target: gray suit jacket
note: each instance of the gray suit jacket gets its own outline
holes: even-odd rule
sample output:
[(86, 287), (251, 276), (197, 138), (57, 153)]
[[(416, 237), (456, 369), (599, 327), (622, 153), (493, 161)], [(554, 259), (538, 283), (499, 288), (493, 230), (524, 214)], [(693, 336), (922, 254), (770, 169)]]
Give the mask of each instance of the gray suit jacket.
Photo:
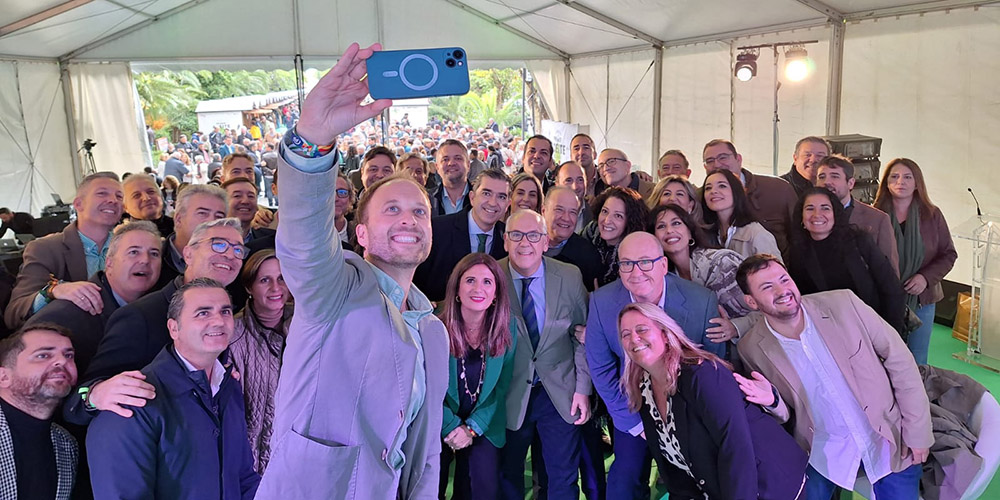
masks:
[[(574, 334), (574, 325), (585, 325), (587, 314), (587, 292), (583, 285), (581, 273), (576, 267), (548, 257), (543, 257), (545, 280), (545, 319), (540, 325), (541, 330), (538, 347), (533, 351), (527, 328), (519, 329), (513, 372), (506, 400), (507, 429), (518, 430), (523, 423), (530, 395), (533, 373), (537, 370), (542, 385), (562, 418), (570, 424), (576, 421), (570, 410), (574, 393), (591, 394), (592, 384), (584, 346), (577, 341)], [(510, 274), (509, 259), (505, 258), (498, 262), (506, 274), (512, 315), (523, 323), (523, 317), (520, 302), (514, 287), (521, 285), (514, 283)]]
[[(75, 479), (79, 456), (77, 441), (62, 427), (54, 423), (51, 426), (51, 439), (55, 455), (57, 472), (57, 481), (56, 500), (68, 500), (72, 491)], [(7, 500), (18, 500), (16, 472), (12, 437), (4, 413), (0, 410), (0, 498)]]
[(51, 273), (58, 279), (72, 282), (88, 280), (86, 259), (76, 222), (72, 222), (61, 232), (53, 234), (34, 240), (26, 246), (23, 256), (23, 261), (4, 318), (7, 326), (12, 329), (20, 327), (31, 314), (32, 305), (38, 292), (45, 288)]
[[(320, 173), (302, 173), (280, 159), (279, 164), (282, 185), (281, 214), (276, 246), (286, 284), (297, 301), (283, 358), (277, 393), (271, 458), (257, 493), (257, 499), (348, 499), (437, 498), (440, 461), (440, 438), (444, 398), (448, 385), (448, 341), (444, 325), (433, 315), (424, 316), (418, 323), (425, 358), (426, 397), (413, 424), (404, 429), (405, 417), (412, 393), (417, 353), (416, 339), (411, 335), (399, 310), (380, 288), (374, 268), (355, 254), (343, 251), (334, 224), (333, 195), (337, 174), (336, 168)], [(392, 446), (401, 432), (407, 432), (402, 448), (406, 463), (398, 470), (392, 467)], [(415, 286), (407, 292), (410, 309), (430, 308), (428, 300)]]

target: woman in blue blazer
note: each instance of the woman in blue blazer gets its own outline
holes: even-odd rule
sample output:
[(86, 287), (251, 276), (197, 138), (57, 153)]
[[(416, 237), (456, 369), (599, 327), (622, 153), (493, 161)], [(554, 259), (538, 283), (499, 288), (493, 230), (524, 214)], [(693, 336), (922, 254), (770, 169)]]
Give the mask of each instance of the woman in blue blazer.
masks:
[(660, 308), (649, 304), (631, 303), (619, 315), (618, 325), (623, 348), (627, 356), (622, 384), (631, 409), (641, 413), (646, 441), (662, 474), (666, 476), (670, 499), (740, 499), (789, 500), (803, 498), (807, 455), (778, 423), (758, 406), (745, 401), (728, 364), (713, 354), (701, 350), (688, 340), (675, 321)]
[(473, 253), (463, 258), (452, 272), (447, 284), (445, 304), (441, 318), (449, 333), (450, 351), (450, 368), (449, 387), (444, 400), (440, 486), (438, 498), (444, 499), (451, 461), (456, 463), (452, 499), (495, 498), (498, 492), (499, 472), (499, 449), (505, 445), (506, 429), (505, 399), (512, 375), (517, 324), (510, 313), (510, 305), (503, 271), (495, 259), (484, 253)]

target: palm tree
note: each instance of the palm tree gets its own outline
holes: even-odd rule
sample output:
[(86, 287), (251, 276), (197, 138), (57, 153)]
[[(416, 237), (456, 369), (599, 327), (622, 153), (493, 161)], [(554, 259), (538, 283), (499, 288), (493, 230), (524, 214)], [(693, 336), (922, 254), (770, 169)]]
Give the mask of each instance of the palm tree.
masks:
[(460, 98), (458, 117), (465, 123), (477, 128), (481, 128), (487, 125), (489, 118), (493, 118), (500, 126), (507, 126), (519, 123), (521, 118), (520, 93), (516, 94), (506, 101), (498, 109), (497, 89), (493, 88), (481, 95), (471, 92)]

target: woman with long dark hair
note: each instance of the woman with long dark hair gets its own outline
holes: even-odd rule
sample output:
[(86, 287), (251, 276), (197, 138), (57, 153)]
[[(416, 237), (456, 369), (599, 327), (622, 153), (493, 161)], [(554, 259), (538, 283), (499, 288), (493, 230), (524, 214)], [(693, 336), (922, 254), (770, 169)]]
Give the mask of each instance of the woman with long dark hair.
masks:
[(898, 158), (890, 161), (886, 166), (879, 184), (874, 206), (889, 215), (895, 234), (899, 259), (900, 278), (907, 296), (905, 305), (915, 312), (923, 325), (909, 332), (907, 343), (918, 364), (927, 364), (928, 350), (937, 302), (943, 298), (941, 281), (951, 270), (957, 258), (956, 252), (947, 223), (940, 209), (931, 202), (921, 169), (912, 159)]
[(887, 257), (878, 248), (869, 234), (858, 228), (851, 226), (842, 204), (832, 192), (822, 187), (811, 187), (804, 190), (794, 211), (788, 267), (789, 273), (802, 294), (806, 294), (837, 289), (850, 289), (902, 335), (905, 309), (905, 296), (902, 286)]
[(449, 332), (450, 358), (449, 386), (444, 402), (439, 498), (445, 498), (450, 463), (456, 461), (452, 499), (497, 498), (499, 483), (499, 449), (505, 445), (506, 431), (505, 401), (513, 369), (517, 322), (512, 319), (505, 274), (495, 259), (484, 253), (473, 253), (460, 260), (448, 279), (444, 309), (441, 318)]
[(626, 357), (621, 383), (629, 408), (641, 414), (646, 442), (666, 482), (670, 498), (794, 500), (803, 496), (807, 455), (773, 417), (766, 415), (760, 407), (745, 400), (728, 363), (697, 347), (688, 339), (675, 320), (655, 304), (631, 303), (624, 307), (618, 318), (619, 334)]
[(598, 285), (602, 286), (618, 279), (617, 248), (624, 237), (631, 233), (644, 230), (648, 213), (647, 208), (638, 192), (629, 188), (610, 186), (595, 198), (590, 207), (595, 217), (584, 229), (582, 236), (591, 241), (597, 248), (602, 260), (603, 272), (598, 278)]
[(780, 259), (781, 255), (774, 236), (755, 220), (750, 211), (749, 202), (740, 179), (726, 169), (717, 169), (709, 174), (703, 183), (701, 200), (703, 211), (704, 222), (709, 228), (711, 237), (722, 247), (735, 251), (745, 258), (755, 254), (764, 253), (774, 255)]

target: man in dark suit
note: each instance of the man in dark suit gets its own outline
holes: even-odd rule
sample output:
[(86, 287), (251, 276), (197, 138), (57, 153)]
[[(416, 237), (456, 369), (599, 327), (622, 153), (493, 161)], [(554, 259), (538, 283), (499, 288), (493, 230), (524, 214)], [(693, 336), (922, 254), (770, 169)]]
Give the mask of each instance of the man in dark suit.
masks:
[(162, 236), (168, 236), (174, 232), (174, 222), (173, 218), (164, 214), (164, 204), (161, 191), (152, 177), (147, 175), (132, 175), (123, 181), (124, 201), (125, 219), (151, 221), (156, 227)]
[(123, 195), (122, 188), (117, 175), (111, 172), (99, 172), (85, 177), (78, 188), (73, 204), (77, 212), (77, 220), (62, 231), (33, 241), (25, 247), (24, 259), (9, 303), (5, 312), (5, 322), (10, 329), (17, 329), (31, 315), (52, 300), (66, 299), (92, 314), (100, 314), (102, 303), (98, 287), (86, 280), (103, 267), (112, 230), (121, 220)]
[(164, 173), (165, 176), (172, 176), (176, 178), (178, 182), (183, 183), (184, 182), (184, 176), (189, 173), (189, 170), (181, 159), (183, 154), (182, 150), (178, 150), (171, 154), (167, 161), (165, 162)]
[(889, 217), (886, 213), (857, 200), (853, 199), (851, 192), (855, 184), (855, 170), (852, 162), (848, 158), (836, 154), (825, 157), (818, 165), (816, 185), (825, 187), (835, 194), (844, 205), (850, 224), (855, 225), (870, 234), (878, 247), (889, 259), (898, 276), (898, 254), (895, 236)]
[(224, 161), (230, 155), (236, 152), (236, 147), (233, 143), (233, 140), (231, 136), (227, 135), (223, 140), (223, 144), (218, 149), (220, 155)]
[(509, 179), (503, 172), (487, 169), (476, 179), (469, 197), (470, 210), (432, 219), (432, 245), (430, 255), (416, 270), (413, 282), (432, 301), (439, 301), (444, 299), (447, 280), (452, 270), (463, 257), (473, 252), (485, 252), (498, 259), (508, 255), (501, 242), (505, 227), (504, 223), (500, 222), (510, 203), (509, 199), (511, 188)]
[(831, 145), (825, 138), (814, 136), (808, 136), (797, 141), (793, 155), (793, 164), (789, 172), (780, 176), (794, 188), (796, 196), (800, 196), (803, 192), (814, 185), (816, 181), (818, 168), (822, 160), (831, 153)]
[(257, 187), (248, 179), (240, 177), (227, 180), (221, 186), (226, 190), (228, 198), (228, 207), (227, 216), (236, 218), (241, 221), (244, 244), (248, 244), (252, 241), (262, 238), (274, 236), (275, 231), (266, 227), (258, 228), (253, 228), (252, 223), (258, 211), (258, 194)]
[(177, 276), (184, 274), (186, 267), (183, 255), (183, 251), (191, 239), (192, 234), (200, 223), (226, 218), (228, 200), (226, 192), (217, 186), (207, 185), (190, 185), (179, 194), (176, 201), (176, 210), (174, 214), (174, 233), (166, 236), (162, 255), (163, 263), (161, 267), (160, 278), (155, 288), (160, 289), (166, 286)]
[(12, 230), (15, 234), (33, 234), (33, 227), (34, 219), (30, 214), (22, 212), (12, 212), (7, 206), (0, 208), (0, 221), (3, 221), (0, 225), (0, 237), (4, 236), (8, 229)]
[(79, 393), (86, 394), (86, 398), (71, 398), (64, 409), (68, 420), (85, 425), (99, 410), (109, 410), (129, 418), (132, 413), (125, 405), (136, 406), (141, 400), (153, 398), (152, 388), (137, 371), (150, 362), (171, 339), (166, 324), (168, 306), (175, 291), (185, 283), (201, 277), (211, 278), (227, 286), (236, 279), (246, 252), (239, 229), (241, 225), (237, 219), (227, 218), (200, 224), (193, 233), (191, 241), (183, 250), (187, 266), (184, 274), (163, 288), (119, 309), (108, 321), (107, 330), (87, 371), (83, 377)]
[(568, 187), (576, 194), (579, 200), (577, 223), (574, 232), (580, 234), (589, 222), (593, 219), (593, 215), (587, 203), (588, 197), (587, 193), (590, 185), (587, 180), (586, 170), (576, 161), (567, 161), (557, 167), (556, 172), (556, 185)]
[(760, 174), (754, 174), (742, 167), (742, 158), (731, 141), (716, 139), (707, 143), (703, 150), (703, 160), (706, 173), (722, 168), (728, 170), (742, 180), (749, 201), (751, 215), (773, 235), (782, 254), (788, 254), (788, 236), (794, 208), (797, 202), (797, 195), (791, 185), (783, 179)]
[(542, 212), (548, 230), (549, 248), (544, 255), (576, 266), (581, 271), (586, 289), (592, 291), (597, 288), (597, 278), (602, 272), (602, 261), (596, 247), (586, 239), (575, 233), (580, 209), (579, 199), (571, 188), (564, 186), (553, 186), (545, 196)]
[(135, 221), (117, 226), (109, 245), (105, 271), (98, 271), (89, 281), (99, 287), (104, 306), (100, 314), (91, 315), (69, 300), (61, 299), (51, 302), (28, 320), (27, 324), (52, 323), (61, 325), (73, 332), (72, 340), (76, 352), (75, 357), (77, 367), (80, 372), (85, 372), (105, 332), (106, 325), (112, 314), (122, 306), (135, 301), (151, 289), (158, 280), (161, 264), (161, 239), (155, 226), (150, 221)]
[(511, 314), (526, 326), (519, 330), (512, 377), (506, 400), (507, 424), (507, 443), (501, 451), (501, 498), (507, 500), (524, 499), (524, 465), (527, 452), (537, 434), (540, 440), (547, 478), (547, 498), (553, 500), (576, 499), (580, 496), (577, 480), (581, 455), (581, 427), (589, 421), (591, 414), (589, 396), (592, 392), (592, 384), (584, 348), (573, 334), (577, 326), (586, 322), (586, 293), (580, 273), (575, 267), (544, 256), (548, 241), (544, 219), (533, 210), (518, 210), (510, 216), (504, 241), (509, 257), (500, 261), (500, 267), (505, 271), (511, 303)]
[(432, 217), (447, 215), (463, 212), (470, 205), (469, 196), (472, 189), (471, 185), (467, 180), (470, 169), (468, 151), (465, 145), (456, 139), (448, 139), (442, 142), (435, 155), (435, 168), (441, 179), (441, 184), (430, 195)]
[(586, 332), (586, 353), (595, 387), (604, 401), (613, 420), (615, 460), (609, 471), (607, 498), (623, 500), (649, 498), (649, 476), (652, 459), (642, 435), (643, 428), (640, 416), (628, 409), (627, 400), (620, 387), (620, 380), (624, 370), (624, 355), (618, 333), (617, 322), (620, 311), (629, 303), (638, 302), (657, 304), (675, 319), (689, 338), (704, 349), (721, 357), (725, 357), (725, 344), (708, 341), (706, 330), (714, 326), (710, 321), (719, 314), (717, 296), (707, 289), (668, 273), (668, 264), (659, 241), (650, 233), (638, 232), (627, 236), (619, 246), (619, 279), (595, 291), (591, 296)]
[(550, 171), (554, 165), (553, 154), (553, 146), (551, 140), (542, 135), (536, 135), (529, 138), (525, 144), (521, 172), (526, 172), (537, 178), (542, 185), (543, 189), (543, 193), (547, 193), (548, 190), (553, 184)]

